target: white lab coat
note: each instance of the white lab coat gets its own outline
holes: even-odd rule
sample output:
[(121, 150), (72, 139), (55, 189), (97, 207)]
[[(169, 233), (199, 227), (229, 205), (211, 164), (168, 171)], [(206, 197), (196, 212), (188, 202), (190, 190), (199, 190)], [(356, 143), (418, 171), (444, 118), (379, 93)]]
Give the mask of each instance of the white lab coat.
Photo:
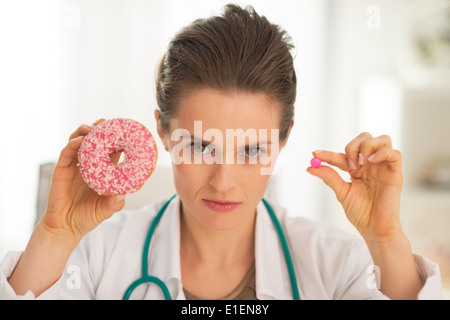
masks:
[[(141, 260), (144, 242), (150, 224), (153, 218), (167, 199), (149, 205), (138, 211), (117, 213), (84, 237), (69, 259), (64, 274), (56, 283), (38, 297), (40, 299), (121, 299), (128, 286), (141, 276)], [(310, 221), (304, 218), (288, 216), (285, 209), (269, 201), (282, 225), (288, 240), (298, 283), (300, 298), (305, 299), (388, 299), (373, 284), (372, 261), (367, 248), (360, 238), (346, 233), (327, 223)], [(276, 232), (264, 205), (261, 201), (257, 207), (255, 240), (256, 292), (258, 299), (292, 299), (292, 291), (283, 252)], [(185, 299), (181, 284), (179, 214), (180, 200), (177, 195), (168, 206), (155, 231), (151, 244), (149, 256), (149, 274), (160, 278), (167, 286), (173, 299)], [(424, 284), (418, 296), (419, 299), (442, 299), (442, 288), (440, 274), (438, 265), (419, 255), (414, 255), (416, 265)], [(19, 259), (22, 252), (9, 252), (0, 264), (0, 299), (35, 298), (33, 293), (29, 292), (23, 296), (17, 296), (7, 281)], [(132, 295), (130, 299), (164, 299), (161, 290), (154, 284), (139, 286)]]

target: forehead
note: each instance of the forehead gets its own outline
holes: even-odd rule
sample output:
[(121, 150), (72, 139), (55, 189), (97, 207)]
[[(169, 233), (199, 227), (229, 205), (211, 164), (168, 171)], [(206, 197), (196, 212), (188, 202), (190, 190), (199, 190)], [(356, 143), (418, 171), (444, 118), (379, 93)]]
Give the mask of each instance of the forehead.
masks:
[(194, 127), (194, 121), (202, 121), (202, 127), (204, 131), (211, 128), (222, 130), (231, 129), (279, 129), (281, 108), (281, 104), (260, 93), (255, 94), (239, 92), (227, 93), (208, 88), (206, 89), (199, 89), (191, 92), (180, 99), (178, 107), (177, 116), (171, 120), (171, 129), (181, 128), (185, 128), (189, 130)]

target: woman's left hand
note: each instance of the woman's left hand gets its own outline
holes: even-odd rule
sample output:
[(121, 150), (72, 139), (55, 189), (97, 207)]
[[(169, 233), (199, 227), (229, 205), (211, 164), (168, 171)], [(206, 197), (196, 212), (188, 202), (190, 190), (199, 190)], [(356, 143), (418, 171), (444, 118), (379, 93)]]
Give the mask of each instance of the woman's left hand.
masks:
[(341, 204), (349, 221), (354, 225), (366, 240), (373, 240), (388, 239), (398, 235), (401, 230), (399, 214), (401, 192), (403, 181), (401, 152), (393, 149), (391, 140), (389, 136), (382, 136), (374, 138), (368, 133), (362, 133), (350, 142), (345, 149), (345, 154), (326, 151), (317, 151), (312, 154), (322, 161), (349, 173), (351, 178), (351, 182), (345, 182), (333, 168), (326, 166), (321, 166), (317, 168), (309, 167), (307, 171), (311, 174), (320, 178), (334, 191), (338, 200)]

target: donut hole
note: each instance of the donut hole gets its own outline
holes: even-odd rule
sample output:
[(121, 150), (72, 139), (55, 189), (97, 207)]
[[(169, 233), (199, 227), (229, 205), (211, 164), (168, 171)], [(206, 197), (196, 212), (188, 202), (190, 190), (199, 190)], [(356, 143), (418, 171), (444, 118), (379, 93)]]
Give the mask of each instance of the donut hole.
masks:
[(111, 163), (118, 165), (122, 163), (124, 161), (125, 157), (125, 153), (122, 151), (116, 151), (109, 155)]

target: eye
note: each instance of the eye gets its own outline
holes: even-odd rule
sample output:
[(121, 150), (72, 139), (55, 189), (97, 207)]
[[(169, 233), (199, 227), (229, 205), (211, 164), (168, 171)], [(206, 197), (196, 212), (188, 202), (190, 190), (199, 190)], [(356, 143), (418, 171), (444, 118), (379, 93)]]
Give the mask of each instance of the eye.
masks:
[(204, 146), (202, 144), (196, 143), (192, 142), (194, 143), (191, 143), (191, 149), (196, 153), (202, 153), (204, 149)]
[(259, 156), (260, 155), (264, 152), (264, 149), (257, 146), (249, 146), (245, 147), (245, 155), (250, 158), (254, 158)]
[(259, 149), (257, 147), (253, 146), (249, 147), (246, 147), (245, 150), (246, 156), (250, 157), (254, 157), (258, 156), (259, 152)]
[(205, 144), (193, 142), (191, 144), (191, 148), (194, 153), (199, 154), (206, 154), (211, 153), (214, 149), (212, 146)]

